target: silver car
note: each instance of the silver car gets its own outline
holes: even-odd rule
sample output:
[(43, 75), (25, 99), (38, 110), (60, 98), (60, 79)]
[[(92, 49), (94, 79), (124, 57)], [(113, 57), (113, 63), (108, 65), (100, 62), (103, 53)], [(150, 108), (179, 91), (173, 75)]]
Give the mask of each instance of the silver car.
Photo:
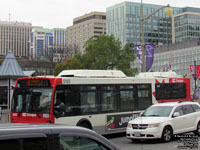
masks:
[(119, 148), (108, 140), (102, 136), (91, 130), (85, 128), (74, 126), (53, 125), (49, 125), (19, 124), (4, 124), (0, 125), (0, 149), (3, 150), (119, 150)]

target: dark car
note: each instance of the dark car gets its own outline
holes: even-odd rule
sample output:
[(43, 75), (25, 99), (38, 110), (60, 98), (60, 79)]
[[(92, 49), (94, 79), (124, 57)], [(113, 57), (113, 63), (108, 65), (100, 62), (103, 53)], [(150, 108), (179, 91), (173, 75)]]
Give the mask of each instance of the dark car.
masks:
[(74, 126), (52, 125), (47, 125), (21, 124), (1, 124), (0, 127), (0, 149), (3, 150), (119, 150), (119, 148), (104, 137), (91, 130), (85, 128)]

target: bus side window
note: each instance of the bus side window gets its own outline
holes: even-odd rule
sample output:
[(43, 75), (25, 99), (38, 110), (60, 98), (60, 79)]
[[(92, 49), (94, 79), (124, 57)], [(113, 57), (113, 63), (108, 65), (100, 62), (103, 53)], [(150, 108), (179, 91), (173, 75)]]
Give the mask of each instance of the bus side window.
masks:
[(116, 98), (117, 94), (115, 88), (115, 86), (102, 86), (102, 89), (106, 91), (101, 91), (101, 99), (102, 103), (101, 101), (102, 107), (102, 111), (116, 111), (117, 109), (117, 96)]

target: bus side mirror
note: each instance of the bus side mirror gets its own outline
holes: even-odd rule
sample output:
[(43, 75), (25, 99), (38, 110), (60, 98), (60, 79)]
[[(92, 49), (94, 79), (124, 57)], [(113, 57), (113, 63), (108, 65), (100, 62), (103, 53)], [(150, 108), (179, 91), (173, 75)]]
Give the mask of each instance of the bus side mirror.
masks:
[(54, 114), (56, 118), (57, 118), (61, 117), (65, 115), (65, 105), (59, 105), (59, 107), (54, 107)]

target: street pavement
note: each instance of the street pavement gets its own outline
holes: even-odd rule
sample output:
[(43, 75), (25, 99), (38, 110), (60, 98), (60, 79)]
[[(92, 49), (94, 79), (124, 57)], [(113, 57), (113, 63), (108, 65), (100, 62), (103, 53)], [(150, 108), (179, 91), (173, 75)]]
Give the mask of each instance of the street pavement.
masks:
[(174, 138), (173, 141), (172, 141), (168, 143), (163, 143), (159, 140), (153, 140), (143, 141), (133, 142), (129, 139), (126, 138), (124, 133), (124, 135), (121, 135), (110, 137), (107, 138), (114, 143), (123, 150), (183, 150), (181, 149), (190, 150), (200, 150), (199, 145), (199, 139), (198, 137), (194, 137)]

